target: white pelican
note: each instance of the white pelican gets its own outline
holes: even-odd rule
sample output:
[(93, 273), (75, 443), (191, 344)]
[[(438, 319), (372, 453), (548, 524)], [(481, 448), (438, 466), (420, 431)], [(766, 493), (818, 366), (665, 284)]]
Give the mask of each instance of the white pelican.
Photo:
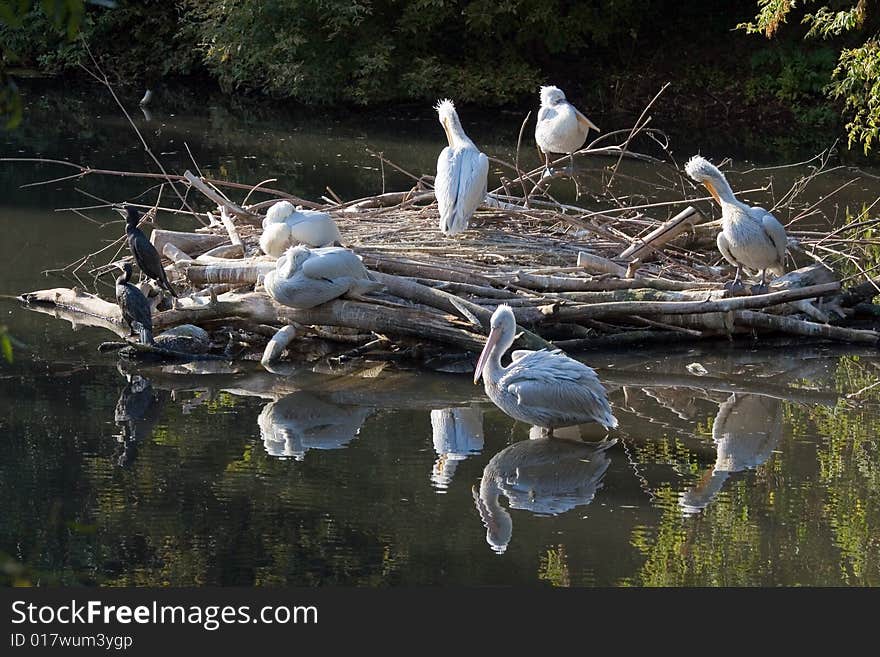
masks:
[(695, 155), (685, 164), (685, 171), (695, 181), (703, 184), (722, 208), (722, 230), (717, 237), (717, 246), (723, 257), (736, 268), (736, 276), (732, 286), (739, 285), (743, 267), (761, 272), (761, 288), (765, 285), (767, 269), (778, 276), (783, 275), (787, 241), (784, 226), (768, 211), (759, 207), (751, 207), (737, 200), (725, 177), (720, 170), (703, 157)]
[(714, 499), (731, 473), (756, 468), (768, 460), (781, 438), (783, 426), (782, 406), (780, 400), (753, 394), (732, 394), (720, 407), (713, 423), (713, 439), (717, 452), (715, 465), (703, 475), (697, 485), (682, 494), (678, 500), (684, 514), (698, 513)]
[(331, 247), (312, 250), (302, 244), (289, 249), (276, 263), (276, 269), (265, 275), (264, 286), (269, 295), (281, 304), (300, 309), (308, 309), (346, 294), (359, 295), (380, 289), (381, 285), (371, 279), (359, 257), (347, 248)]
[(434, 449), (438, 457), (432, 468), (431, 480), (435, 487), (441, 490), (448, 488), (458, 464), (469, 456), (481, 452), (484, 444), (483, 421), (483, 412), (480, 408), (472, 406), (431, 410), (430, 416), (432, 428), (432, 437)]
[(581, 148), (585, 142), (590, 129), (599, 132), (599, 128), (582, 113), (566, 100), (565, 94), (557, 86), (542, 86), (540, 92), (541, 105), (538, 113), (535, 134), (536, 142), (545, 157), (545, 168), (550, 172), (549, 153), (568, 153), (571, 159), (572, 172), (574, 167), (573, 153)]
[(269, 208), (262, 224), (263, 232), (260, 238), (260, 246), (263, 252), (274, 257), (279, 257), (291, 246), (301, 243), (311, 247), (321, 247), (341, 243), (341, 235), (333, 219), (328, 213), (308, 210), (297, 209), (288, 201), (280, 201)]
[(449, 144), (441, 153), (437, 162), (437, 172), (435, 180), (435, 191), (440, 217), (440, 230), (445, 234), (453, 235), (467, 230), (469, 220), (486, 196), (489, 164), (487, 156), (480, 152), (463, 130), (452, 101), (447, 99), (438, 102), (436, 108), (440, 122), (444, 129)]
[(301, 390), (267, 404), (257, 419), (265, 450), (272, 457), (291, 457), (301, 462), (309, 449), (330, 450), (345, 448), (358, 434), (365, 421), (373, 412), (373, 408), (338, 404), (306, 391)]
[(513, 344), (517, 328), (514, 313), (508, 305), (500, 305), (492, 315), (490, 335), (476, 365), (474, 384), (483, 376), (486, 394), (502, 410), (515, 419), (551, 430), (582, 423), (597, 422), (608, 429), (616, 427), (618, 423), (612, 412), (605, 390), (593, 369), (567, 356), (560, 351), (541, 351), (519, 350), (513, 352), (511, 364), (504, 368), (501, 364), (501, 357)]
[(602, 480), (611, 462), (605, 451), (618, 441), (612, 439), (593, 444), (556, 438), (540, 438), (517, 442), (496, 454), (485, 467), (479, 486), (471, 490), (480, 517), (487, 529), (486, 539), (492, 550), (500, 554), (505, 551), (512, 537), (512, 520), (510, 514), (499, 502), (500, 494), (508, 498), (510, 508), (527, 510), (540, 515), (557, 515), (581, 505), (590, 504), (602, 484)]

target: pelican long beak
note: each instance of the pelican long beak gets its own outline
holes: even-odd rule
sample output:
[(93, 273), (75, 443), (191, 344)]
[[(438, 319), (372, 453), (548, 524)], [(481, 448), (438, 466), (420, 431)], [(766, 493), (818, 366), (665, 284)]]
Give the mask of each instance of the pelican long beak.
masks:
[(597, 132), (600, 132), (600, 129), (589, 119), (585, 115), (575, 108), (576, 115), (578, 122)]
[(494, 349), (500, 338), (500, 334), (494, 329), (492, 329), (485, 345), (479, 357), (475, 370), (473, 382), (476, 384), (482, 376), (482, 372), (490, 354)]
[(442, 121), (442, 126), (446, 135), (449, 146), (453, 146), (453, 142), (451, 130), (448, 124), (448, 119), (444, 118)]
[(711, 195), (720, 206), (721, 201), (719, 196), (713, 185), (710, 181), (706, 180), (702, 182)]

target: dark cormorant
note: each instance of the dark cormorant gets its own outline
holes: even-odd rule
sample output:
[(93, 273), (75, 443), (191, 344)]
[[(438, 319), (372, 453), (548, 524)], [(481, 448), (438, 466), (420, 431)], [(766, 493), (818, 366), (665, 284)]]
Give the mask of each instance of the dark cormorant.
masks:
[(140, 290), (129, 282), (132, 272), (132, 266), (127, 262), (120, 267), (124, 271), (116, 280), (116, 296), (123, 318), (133, 333), (138, 334), (141, 342), (148, 345), (153, 343), (151, 311), (150, 303)]
[(174, 297), (178, 296), (168, 280), (159, 253), (146, 236), (138, 227), (141, 214), (136, 208), (130, 205), (125, 205), (124, 209), (126, 216), (126, 229), (127, 241), (131, 252), (138, 266), (145, 275), (155, 280)]

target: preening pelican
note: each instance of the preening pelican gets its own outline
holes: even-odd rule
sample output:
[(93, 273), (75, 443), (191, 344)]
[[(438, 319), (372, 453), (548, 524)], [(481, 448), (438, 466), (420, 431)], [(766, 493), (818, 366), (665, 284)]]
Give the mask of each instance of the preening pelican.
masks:
[(129, 248), (138, 266), (146, 276), (157, 281), (160, 286), (166, 290), (174, 297), (178, 296), (168, 280), (167, 275), (162, 264), (161, 256), (147, 237), (138, 227), (141, 215), (138, 209), (130, 205), (124, 205), (121, 210), (126, 216), (126, 235)]
[(431, 420), (433, 445), (438, 457), (432, 468), (431, 481), (440, 490), (448, 488), (458, 464), (469, 456), (481, 452), (484, 444), (483, 421), (483, 411), (476, 406), (431, 410), (430, 416)]
[(441, 153), (437, 162), (437, 172), (435, 180), (435, 191), (440, 217), (440, 230), (445, 234), (453, 235), (467, 230), (469, 220), (486, 196), (489, 164), (487, 156), (478, 150), (472, 141), (464, 132), (452, 101), (447, 99), (438, 102), (436, 108), (440, 122), (444, 129), (449, 144)]
[(476, 365), (474, 384), (483, 376), (486, 394), (502, 410), (515, 419), (550, 430), (588, 422), (597, 422), (608, 429), (616, 427), (618, 423), (611, 410), (606, 391), (593, 369), (567, 356), (560, 351), (541, 351), (519, 350), (513, 352), (511, 364), (504, 368), (501, 364), (501, 357), (514, 343), (516, 331), (515, 315), (508, 305), (500, 305), (492, 315), (490, 335)]
[(765, 286), (767, 269), (779, 277), (783, 274), (787, 242), (785, 229), (768, 210), (758, 207), (751, 207), (737, 200), (725, 177), (720, 170), (703, 157), (695, 155), (685, 165), (685, 172), (695, 181), (703, 184), (722, 209), (722, 230), (717, 237), (717, 246), (723, 257), (736, 268), (736, 276), (732, 286), (739, 284), (743, 267), (761, 272), (761, 286)]
[(713, 424), (713, 438), (717, 452), (715, 465), (702, 476), (697, 485), (682, 494), (679, 499), (679, 504), (684, 514), (695, 514), (709, 505), (719, 492), (731, 473), (756, 468), (768, 460), (781, 438), (783, 425), (782, 406), (780, 400), (753, 394), (735, 393), (721, 404)]
[(500, 554), (505, 552), (512, 536), (512, 519), (509, 513), (499, 502), (499, 495), (508, 497), (510, 509), (524, 509), (536, 514), (556, 515), (591, 502), (602, 485), (602, 480), (611, 462), (605, 451), (616, 443), (616, 439), (593, 444), (556, 438), (541, 438), (517, 442), (496, 454), (485, 467), (479, 486), (471, 490), (480, 518), (487, 529), (486, 539), (492, 550)]
[(582, 113), (566, 100), (565, 94), (557, 86), (542, 86), (540, 92), (541, 105), (538, 113), (535, 134), (536, 142), (545, 157), (545, 168), (550, 172), (549, 153), (568, 153), (571, 159), (572, 172), (574, 167), (573, 153), (581, 148), (585, 142), (590, 129), (598, 132), (599, 128)]
[(264, 286), (269, 295), (278, 302), (294, 308), (308, 309), (346, 294), (357, 295), (380, 289), (381, 285), (371, 279), (359, 257), (347, 248), (329, 247), (312, 250), (302, 244), (289, 249), (276, 263), (276, 269), (265, 275)]
[(288, 201), (280, 201), (270, 207), (262, 223), (263, 232), (260, 238), (260, 246), (263, 252), (274, 257), (279, 257), (291, 246), (301, 243), (311, 247), (321, 247), (341, 243), (341, 235), (333, 219), (328, 213), (315, 211), (298, 209)]
[(150, 303), (140, 290), (130, 283), (132, 266), (126, 261), (121, 267), (123, 273), (116, 279), (115, 291), (117, 302), (124, 320), (133, 334), (137, 334), (143, 344), (153, 344), (151, 312), (151, 307)]

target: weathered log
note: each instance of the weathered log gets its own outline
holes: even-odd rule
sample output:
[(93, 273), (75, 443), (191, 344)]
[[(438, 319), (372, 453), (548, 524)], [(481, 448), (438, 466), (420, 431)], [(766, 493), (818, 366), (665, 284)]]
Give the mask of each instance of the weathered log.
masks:
[(267, 344), (264, 350), (260, 363), (264, 366), (278, 359), (287, 346), (298, 334), (298, 328), (294, 325), (289, 324), (277, 331)]
[(611, 274), (620, 278), (626, 278), (627, 272), (626, 268), (608, 259), (581, 251), (578, 253), (577, 262), (577, 266), (586, 270), (592, 273), (603, 274)]
[(705, 221), (705, 217), (693, 206), (689, 206), (667, 221), (643, 238), (636, 238), (631, 245), (620, 254), (619, 258), (626, 260), (641, 260), (675, 238), (682, 233), (692, 231), (695, 225)]
[(243, 208), (226, 198), (213, 189), (200, 178), (188, 170), (184, 172), (183, 176), (189, 184), (215, 203), (219, 206), (228, 209), (229, 212), (245, 222), (256, 226), (260, 226), (262, 222), (262, 218), (258, 215)]
[(235, 226), (233, 219), (229, 214), (225, 206), (220, 206), (221, 221), (229, 237), (231, 245), (240, 249), (242, 257), (244, 254), (244, 246), (242, 241)]
[[(480, 351), (486, 339), (481, 336), (456, 326), (441, 314), (400, 307), (390, 314), (387, 308), (372, 304), (342, 299), (338, 299), (307, 310), (294, 309), (278, 304), (265, 294), (231, 292), (218, 297), (216, 302), (189, 298), (182, 299), (176, 308), (155, 314), (153, 318), (154, 331), (185, 323), (198, 324), (204, 321), (227, 318), (244, 318), (259, 324), (289, 323), (343, 326), (370, 332), (411, 337), (452, 345), (470, 351)], [(67, 288), (58, 288), (22, 294), (20, 298), (31, 304), (44, 303), (112, 321), (121, 321), (121, 314), (117, 306), (96, 296)]]
[(792, 318), (745, 310), (740, 310), (734, 313), (734, 321), (736, 325), (772, 330), (790, 334), (848, 342), (875, 344), (880, 343), (880, 332), (868, 330), (853, 329), (805, 321)]
[(242, 245), (225, 244), (214, 248), (199, 256), (197, 259), (206, 258), (237, 259), (244, 256), (244, 251)]
[(805, 288), (786, 290), (760, 295), (746, 296), (715, 300), (695, 301), (672, 302), (656, 301), (636, 301), (601, 303), (589, 305), (565, 306), (549, 305), (541, 308), (546, 316), (546, 321), (551, 320), (573, 321), (606, 317), (616, 317), (632, 315), (683, 314), (718, 312), (768, 307), (800, 299), (816, 297), (835, 292), (840, 288), (839, 281)]
[(165, 244), (172, 244), (189, 256), (194, 257), (228, 242), (227, 237), (215, 234), (172, 231), (160, 229), (154, 229), (149, 238), (159, 253), (164, 253)]
[[(384, 285), (388, 292), (402, 298), (425, 304), (451, 313), (462, 314), (463, 309), (473, 314), (480, 323), (483, 329), (488, 333), (492, 311), (443, 291), (419, 284), (409, 279), (379, 272), (372, 272), (372, 276), (380, 283)], [(527, 349), (540, 349), (553, 347), (545, 339), (519, 326), (521, 334), (517, 345)]]
[(190, 266), (186, 267), (186, 276), (190, 283), (197, 286), (208, 284), (217, 284), (228, 283), (238, 285), (255, 284), (259, 278), (275, 270), (275, 263), (269, 261), (249, 260), (234, 261), (219, 259), (223, 264), (215, 264)]
[(390, 257), (380, 253), (361, 253), (362, 260), (367, 269), (413, 278), (427, 278), (460, 283), (492, 286), (497, 284), (488, 277), (447, 267), (429, 264), (413, 260)]

